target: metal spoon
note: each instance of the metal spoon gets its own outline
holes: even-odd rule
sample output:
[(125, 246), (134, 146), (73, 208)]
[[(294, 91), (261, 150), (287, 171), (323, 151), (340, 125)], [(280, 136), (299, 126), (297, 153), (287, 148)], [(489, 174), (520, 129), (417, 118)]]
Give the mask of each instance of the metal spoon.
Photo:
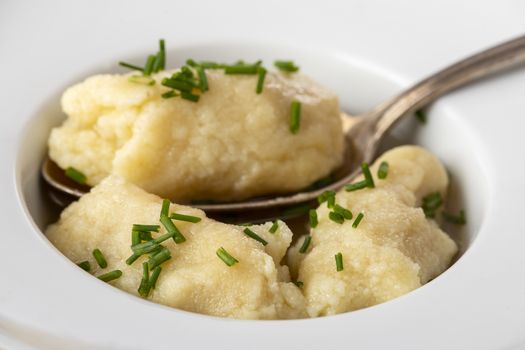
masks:
[[(478, 53), (448, 67), (425, 79), (397, 96), (362, 115), (356, 116), (341, 114), (347, 146), (344, 164), (337, 171), (336, 181), (326, 186), (313, 190), (271, 197), (271, 196), (256, 198), (245, 201), (228, 203), (193, 204), (193, 206), (211, 212), (236, 212), (254, 210), (266, 210), (269, 216), (282, 216), (273, 214), (277, 207), (291, 206), (311, 201), (327, 190), (337, 190), (349, 183), (359, 174), (359, 163), (364, 162), (373, 162), (380, 143), (389, 130), (404, 117), (426, 105), (448, 92), (466, 84), (525, 62), (525, 35), (517, 38)], [(89, 190), (87, 186), (80, 187), (64, 175), (62, 170), (48, 158), (44, 162), (42, 168), (42, 175), (46, 182), (54, 188), (75, 197), (79, 197)]]

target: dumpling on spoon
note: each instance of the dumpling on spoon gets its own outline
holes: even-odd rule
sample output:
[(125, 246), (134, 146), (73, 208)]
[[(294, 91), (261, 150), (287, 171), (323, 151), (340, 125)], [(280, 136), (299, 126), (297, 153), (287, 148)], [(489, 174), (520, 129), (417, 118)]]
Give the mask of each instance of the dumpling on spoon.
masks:
[[(198, 102), (177, 98), (164, 99), (160, 96), (169, 90), (158, 82), (174, 72), (162, 72), (153, 76), (157, 83), (152, 86), (131, 82), (128, 75), (96, 75), (68, 89), (62, 97), (62, 108), (68, 117), (62, 125), (52, 130), (49, 140), (49, 156), (63, 169), (73, 167), (86, 175), (88, 185), (95, 186), (112, 172), (151, 193), (180, 202), (195, 200), (240, 200), (259, 195), (288, 192), (299, 190), (330, 174), (342, 161), (344, 147), (340, 113), (337, 96), (300, 73), (289, 74), (268, 72), (262, 93), (256, 94), (257, 75), (227, 75), (221, 70), (206, 70), (209, 90), (201, 94)], [(300, 122), (298, 132), (292, 133), (290, 129), (291, 104), (294, 100), (300, 102)]]

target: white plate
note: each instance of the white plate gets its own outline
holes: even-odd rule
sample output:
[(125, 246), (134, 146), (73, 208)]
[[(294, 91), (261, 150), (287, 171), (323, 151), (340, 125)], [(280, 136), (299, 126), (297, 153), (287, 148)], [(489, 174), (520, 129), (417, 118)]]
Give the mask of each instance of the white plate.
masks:
[[(417, 140), (438, 154), (458, 176), (469, 217), (465, 254), (449, 270), (426, 286), (393, 301), (356, 312), (318, 319), (290, 321), (236, 321), (203, 316), (163, 307), (129, 295), (84, 274), (51, 246), (34, 223), (39, 221), (38, 163), (49, 127), (60, 120), (58, 97), (64, 87), (94, 72), (115, 70), (118, 59), (138, 57), (155, 49), (157, 38), (165, 37), (175, 64), (190, 55), (217, 58), (294, 58), (310, 74), (338, 92), (346, 109), (363, 110), (441, 67), (475, 51), (525, 32), (525, 6), (522, 1), (477, 2), (366, 1), (264, 2), (202, 0), (197, 2), (131, 2), (125, 1), (53, 2), (3, 1), (0, 5), (0, 65), (2, 69), (0, 135), (0, 179), (2, 186), (0, 205), (3, 228), (0, 237), (0, 344), (6, 348), (77, 349), (205, 348), (252, 349), (298, 348), (313, 349), (341, 346), (356, 348), (423, 349), (501, 349), (525, 347), (525, 229), (521, 199), (525, 197), (524, 155), (525, 68), (498, 76), (444, 98), (431, 108), (429, 125), (416, 131)], [(35, 215), (35, 222), (28, 218), (28, 209)]]

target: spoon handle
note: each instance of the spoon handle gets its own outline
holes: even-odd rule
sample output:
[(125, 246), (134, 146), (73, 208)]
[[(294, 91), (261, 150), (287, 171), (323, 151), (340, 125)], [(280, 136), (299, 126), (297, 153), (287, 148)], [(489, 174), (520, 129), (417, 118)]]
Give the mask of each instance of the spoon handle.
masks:
[(371, 112), (370, 118), (374, 121), (375, 126), (372, 138), (372, 142), (376, 144), (390, 128), (396, 124), (402, 117), (421, 108), (441, 96), (457, 88), (479, 79), (512, 67), (525, 62), (525, 35), (517, 38), (478, 53), (448, 67), (425, 79)]

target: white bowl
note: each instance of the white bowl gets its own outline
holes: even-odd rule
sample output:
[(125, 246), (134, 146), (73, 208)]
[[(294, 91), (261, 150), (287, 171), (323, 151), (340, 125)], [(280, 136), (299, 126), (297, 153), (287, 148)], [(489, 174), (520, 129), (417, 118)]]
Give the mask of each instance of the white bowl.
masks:
[[(0, 122), (3, 168), (0, 178), (5, 192), (0, 207), (4, 220), (0, 259), (5, 282), (0, 289), (0, 344), (10, 348), (113, 348), (170, 348), (177, 347), (245, 349), (291, 348), (314, 349), (334, 346), (417, 349), (469, 348), (488, 349), (525, 346), (525, 263), (523, 226), (518, 199), (524, 195), (522, 174), (525, 169), (519, 158), (525, 142), (521, 135), (525, 122), (517, 116), (525, 110), (525, 100), (521, 98), (525, 70), (517, 70), (461, 91), (433, 105), (429, 111), (429, 124), (422, 126), (409, 119), (394, 131), (394, 139), (422, 144), (440, 157), (453, 175), (455, 203), (466, 207), (469, 225), (458, 236), (462, 247), (461, 258), (443, 274), (420, 289), (392, 301), (355, 312), (317, 319), (286, 321), (242, 321), (214, 318), (164, 307), (124, 293), (82, 272), (49, 243), (41, 232), (50, 219), (50, 209), (42, 192), (38, 172), (49, 130), (63, 119), (59, 106), (60, 92), (68, 85), (96, 72), (118, 70), (114, 62), (123, 59), (141, 58), (155, 47), (157, 38), (143, 33), (121, 39), (110, 21), (100, 11), (123, 12), (135, 20), (144, 12), (111, 4), (96, 3), (93, 7), (81, 8), (85, 16), (103, 16), (87, 35), (86, 28), (62, 16), (56, 22), (40, 28), (44, 41), (32, 33), (29, 41), (37, 50), (34, 56), (22, 57), (16, 63), (16, 68), (24, 67), (28, 74), (20, 75), (20, 69), (7, 72), (12, 98), (4, 105), (5, 117)], [(324, 4), (334, 11), (332, 19), (319, 19), (316, 26), (324, 35), (306, 29), (301, 33), (285, 33), (287, 17), (277, 13), (274, 20), (263, 20), (265, 30), (263, 39), (256, 25), (243, 27), (241, 36), (235, 27), (252, 23), (242, 17), (225, 22), (215, 16), (212, 2), (195, 11), (222, 34), (195, 29), (194, 37), (178, 40), (177, 35), (166, 35), (167, 27), (153, 23), (152, 34), (162, 28), (168, 44), (170, 64), (175, 65), (190, 57), (222, 60), (291, 58), (298, 62), (302, 70), (339, 94), (343, 108), (353, 112), (363, 111), (392, 95), (421, 75), (421, 71), (443, 65), (421, 50), (418, 57), (388, 52), (389, 58), (377, 58), (378, 48), (355, 39), (347, 42), (332, 40), (333, 20), (346, 18), (344, 11), (354, 11), (361, 6), (358, 2)], [(358, 32), (361, 37), (385, 48), (391, 47), (390, 27), (383, 27), (385, 39), (379, 41), (373, 32)], [(400, 50), (411, 48), (409, 40), (428, 38), (427, 32), (414, 33), (401, 25), (409, 39), (396, 42)], [(461, 47), (452, 34), (443, 33), (449, 39), (434, 43), (433, 51)], [(374, 17), (364, 9), (363, 17), (354, 17), (351, 27), (366, 26)], [(327, 13), (323, 9), (301, 5), (312, 21), (316, 12)], [(15, 19), (26, 20), (29, 8), (22, 6)], [(28, 32), (9, 21), (9, 28), (20, 30), (16, 36), (23, 38)], [(54, 42), (51, 35), (59, 32), (70, 43)], [(281, 11), (293, 13), (293, 4), (279, 4)], [(34, 82), (29, 95), (22, 90), (27, 84), (27, 76)], [(403, 10), (389, 7), (390, 15), (403, 16)], [(172, 17), (189, 25), (194, 24), (182, 15)], [(494, 42), (480, 35), (475, 38), (486, 45)], [(169, 21), (169, 14), (158, 14), (157, 21)], [(287, 41), (299, 37), (311, 38), (312, 42), (297, 39), (292, 46)], [(445, 9), (434, 8), (435, 14), (448, 15)], [(53, 14), (52, 9), (42, 7), (40, 14)], [(74, 16), (72, 9), (63, 9), (61, 13)], [(16, 42), (11, 40), (3, 43), (10, 49)], [(65, 47), (68, 60), (59, 58)], [(121, 40), (123, 49), (110, 45)], [(121, 28), (134, 28), (131, 20)], [(383, 65), (379, 61), (389, 59), (394, 63)], [(53, 67), (52, 72), (41, 71), (42, 67)], [(51, 47), (39, 47), (41, 40)], [(98, 38), (90, 43), (83, 38)], [(187, 12), (197, 5), (188, 4)], [(59, 26), (71, 26), (71, 32)], [(10, 62), (2, 56), (0, 63)]]

